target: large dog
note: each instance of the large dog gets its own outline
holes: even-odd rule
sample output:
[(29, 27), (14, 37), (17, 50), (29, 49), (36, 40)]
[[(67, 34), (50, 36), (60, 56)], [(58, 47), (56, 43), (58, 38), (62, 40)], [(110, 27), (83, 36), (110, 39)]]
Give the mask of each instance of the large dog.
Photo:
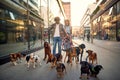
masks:
[(10, 55), (10, 59), (13, 64), (13, 65), (17, 65), (18, 61), (22, 62), (21, 61), (22, 56), (21, 53), (11, 53)]
[(64, 64), (62, 63), (57, 63), (56, 69), (57, 73), (58, 78), (59, 77), (63, 77), (64, 76), (64, 72), (66, 72), (66, 68)]
[(86, 61), (82, 61), (80, 62), (81, 68), (81, 73), (80, 78), (84, 77), (83, 76), (83, 74), (87, 74), (87, 78), (89, 79), (89, 76), (96, 77), (97, 77), (97, 76), (101, 70), (102, 69), (103, 69), (102, 65), (96, 65), (94, 66), (93, 64), (89, 63)]
[(91, 50), (89, 50), (85, 51), (89, 54), (88, 55), (86, 59), (86, 61), (89, 57), (89, 63), (93, 62), (91, 63), (94, 64), (95, 60), (97, 65), (97, 54)]
[(79, 63), (79, 55), (81, 54), (80, 62), (81, 60), (82, 62), (82, 58), (85, 46), (86, 45), (82, 44), (77, 47), (73, 47), (67, 51), (66, 50), (66, 55), (64, 59), (64, 63), (66, 60), (67, 55), (68, 57), (68, 62), (72, 64), (72, 59), (75, 58), (77, 64), (78, 61)]
[(61, 63), (62, 59), (62, 54), (57, 53), (57, 54), (54, 55), (50, 53), (49, 55), (48, 53), (48, 58), (47, 63), (51, 62), (49, 63), (51, 63), (51, 67), (55, 67), (58, 61), (60, 61)]
[(40, 59), (39, 56), (32, 53), (26, 56), (27, 66), (29, 69), (31, 63), (33, 66), (33, 68), (36, 68), (36, 64), (39, 65), (37, 64), (41, 65)]
[(44, 51), (45, 55), (44, 53), (44, 59), (42, 60), (46, 60), (46, 59), (49, 53), (50, 55), (51, 52), (51, 48), (49, 43), (48, 42), (44, 42)]

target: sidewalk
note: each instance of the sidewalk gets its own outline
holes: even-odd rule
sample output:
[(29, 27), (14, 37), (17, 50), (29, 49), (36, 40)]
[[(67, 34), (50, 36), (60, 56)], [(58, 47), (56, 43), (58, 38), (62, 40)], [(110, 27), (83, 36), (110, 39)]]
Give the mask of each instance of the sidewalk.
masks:
[[(96, 47), (100, 47), (104, 49), (106, 49), (113, 52), (114, 53), (120, 53), (119, 48), (120, 50), (120, 42), (115, 41), (101, 40), (94, 39), (92, 44), (89, 40), (89, 42), (85, 40), (85, 41), (78, 39), (76, 40), (80, 43), (88, 43), (92, 45), (95, 45)], [(73, 39), (73, 41), (74, 41), (74, 40)]]
[[(65, 64), (67, 71), (63, 78), (57, 78), (57, 76), (55, 68), (52, 69), (51, 70), (49, 62), (47, 65), (46, 62), (47, 61), (43, 61), (44, 53), (44, 49), (41, 49), (41, 50), (34, 52), (34, 53), (39, 55), (42, 63), (42, 66), (37, 66), (36, 69), (33, 69), (31, 65), (30, 71), (29, 69), (28, 71), (26, 64), (25, 65), (26, 61), (23, 59), (22, 63), (19, 64), (15, 66), (13, 66), (10, 62), (0, 66), (0, 80), (81, 80), (79, 79), (80, 73), (80, 64), (76, 64), (74, 60), (73, 63), (72, 67), (66, 63)], [(98, 60), (98, 64), (99, 64), (103, 65), (104, 69), (105, 70), (102, 70), (98, 76), (98, 78), (94, 78), (92, 77), (88, 80), (120, 80), (120, 75), (119, 77), (120, 72), (119, 70), (120, 66), (119, 62), (120, 60), (119, 55), (120, 57), (120, 54), (118, 54), (115, 52), (113, 52), (109, 50), (113, 50), (109, 48), (112, 47), (112, 45), (116, 45), (118, 46), (120, 45), (116, 41), (115, 43), (111, 42), (108, 42), (104, 41), (94, 40), (94, 44), (92, 44), (89, 42), (83, 41), (79, 39), (75, 39), (77, 40), (73, 40), (77, 43), (80, 44), (84, 43), (86, 46), (86, 50), (89, 49), (90, 49), (97, 53)], [(85, 58), (87, 55), (87, 54), (84, 50), (83, 60), (85, 60)], [(63, 51), (63, 53), (62, 52), (64, 58), (65, 55)], [(115, 47), (116, 51), (118, 50)], [(106, 47), (109, 46), (111, 46), (110, 47)], [(102, 47), (100, 46), (103, 45)], [(119, 53), (119, 50), (118, 51)]]

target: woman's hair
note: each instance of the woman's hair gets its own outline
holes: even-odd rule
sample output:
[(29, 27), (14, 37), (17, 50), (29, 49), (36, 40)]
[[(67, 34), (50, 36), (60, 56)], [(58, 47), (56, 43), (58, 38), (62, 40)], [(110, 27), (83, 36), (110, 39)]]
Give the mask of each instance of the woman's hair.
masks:
[(67, 19), (63, 21), (66, 23), (67, 21), (69, 26), (70, 25), (70, 21)]

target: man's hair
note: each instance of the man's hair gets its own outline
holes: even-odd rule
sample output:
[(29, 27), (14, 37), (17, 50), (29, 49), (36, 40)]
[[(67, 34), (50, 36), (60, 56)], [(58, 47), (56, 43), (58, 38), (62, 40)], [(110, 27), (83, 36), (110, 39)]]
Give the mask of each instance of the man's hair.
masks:
[(55, 17), (54, 20), (55, 21), (59, 20), (60, 22), (60, 18), (59, 17)]

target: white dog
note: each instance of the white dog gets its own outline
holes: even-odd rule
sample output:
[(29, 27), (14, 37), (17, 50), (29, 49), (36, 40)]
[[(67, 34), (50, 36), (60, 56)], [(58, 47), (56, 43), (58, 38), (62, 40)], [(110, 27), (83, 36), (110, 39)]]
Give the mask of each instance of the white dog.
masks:
[(35, 68), (37, 67), (35, 66), (39, 64), (41, 66), (40, 56), (39, 58), (39, 56), (32, 53), (31, 54), (26, 56), (27, 66), (29, 69), (31, 63), (32, 64), (34, 69)]

